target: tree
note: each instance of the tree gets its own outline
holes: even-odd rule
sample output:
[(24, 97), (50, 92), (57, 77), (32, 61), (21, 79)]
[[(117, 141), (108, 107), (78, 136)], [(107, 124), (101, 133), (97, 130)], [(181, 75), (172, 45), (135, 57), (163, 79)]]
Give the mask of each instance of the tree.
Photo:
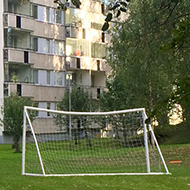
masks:
[[(69, 97), (71, 98), (71, 111), (80, 112), (87, 112), (92, 111), (93, 107), (93, 102), (95, 101), (91, 99), (90, 94), (81, 87), (76, 86), (72, 86), (71, 94), (69, 95), (69, 91), (66, 91), (61, 101), (59, 102), (58, 107), (61, 110), (65, 111), (69, 111)], [(87, 146), (91, 146), (91, 143), (88, 132), (89, 128), (89, 126), (92, 121), (88, 120), (88, 117), (84, 115), (79, 116), (77, 115), (72, 115), (72, 131), (75, 137), (75, 144), (78, 144), (80, 137), (82, 132), (84, 132), (84, 136), (86, 140)], [(68, 127), (69, 125), (69, 116), (65, 116), (59, 115), (56, 119), (56, 124), (61, 127), (64, 126)]]
[[(190, 8), (186, 1), (153, 1), (144, 1), (134, 0), (129, 4), (130, 16), (124, 23), (117, 23), (113, 32), (112, 45), (110, 49), (111, 55), (108, 61), (113, 71), (112, 75), (107, 82), (107, 86), (109, 91), (104, 94), (103, 98), (103, 102), (106, 108), (119, 108), (124, 109), (134, 107), (145, 107), (150, 118), (149, 122), (153, 121), (156, 117), (161, 127), (168, 124), (168, 115), (169, 109), (172, 109), (172, 102), (176, 102), (181, 104), (184, 110), (184, 116), (189, 112), (188, 102), (190, 101), (188, 89), (189, 89), (189, 68), (190, 62), (188, 41), (189, 39), (189, 16)], [(177, 90), (174, 90), (177, 85)]]
[(9, 132), (9, 133), (13, 138), (13, 146), (16, 150), (16, 152), (20, 152), (20, 144), (19, 146), (20, 139), (22, 135), (23, 117), (23, 112), (24, 106), (28, 106), (32, 105), (32, 101), (28, 98), (26, 98), (16, 95), (18, 94), (11, 94), (10, 96), (4, 99), (4, 105), (1, 109), (2, 114), (4, 119), (0, 120), (0, 125), (3, 126), (4, 126), (5, 131)]
[[(168, 57), (164, 53), (160, 51), (160, 46), (167, 37), (169, 32), (160, 33), (161, 30), (155, 20), (163, 19), (156, 15), (156, 7), (149, 1), (133, 1), (129, 7), (132, 12), (126, 22), (119, 24), (117, 24), (113, 34), (111, 52), (111, 56), (108, 62), (113, 70), (112, 80), (108, 81), (109, 85), (108, 88), (114, 93), (112, 93), (118, 101), (120, 99), (121, 108), (128, 107), (145, 107), (149, 113), (150, 116), (155, 111), (159, 105), (159, 103), (168, 98), (172, 87), (169, 75), (170, 71), (169, 70), (171, 62)], [(166, 68), (165, 62), (169, 65)]]

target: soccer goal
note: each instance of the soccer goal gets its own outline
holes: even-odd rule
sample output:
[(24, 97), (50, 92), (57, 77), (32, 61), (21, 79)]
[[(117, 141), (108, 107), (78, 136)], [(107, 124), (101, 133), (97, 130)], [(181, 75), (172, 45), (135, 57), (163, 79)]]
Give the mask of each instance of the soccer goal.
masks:
[(112, 175), (146, 175), (153, 174), (157, 175), (162, 174), (169, 174), (169, 172), (151, 126), (145, 124), (146, 116), (145, 109), (132, 109), (119, 111), (105, 112), (74, 112), (51, 110), (32, 107), (24, 107), (24, 115), (22, 153), (22, 175), (49, 176), (57, 176)]

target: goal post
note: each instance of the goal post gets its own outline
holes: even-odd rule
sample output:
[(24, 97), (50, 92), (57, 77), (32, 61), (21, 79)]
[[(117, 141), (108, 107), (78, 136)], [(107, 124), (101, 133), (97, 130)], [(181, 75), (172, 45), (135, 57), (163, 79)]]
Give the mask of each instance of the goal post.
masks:
[[(145, 121), (147, 118), (144, 108), (123, 110), (119, 111), (103, 112), (75, 112), (52, 110), (26, 106), (24, 107), (22, 153), (22, 175), (47, 176), (83, 176), (87, 175), (91, 176), (98, 175), (154, 175), (169, 174), (169, 172), (163, 156), (151, 126), (146, 124)], [(152, 146), (150, 138), (154, 140), (155, 146)]]

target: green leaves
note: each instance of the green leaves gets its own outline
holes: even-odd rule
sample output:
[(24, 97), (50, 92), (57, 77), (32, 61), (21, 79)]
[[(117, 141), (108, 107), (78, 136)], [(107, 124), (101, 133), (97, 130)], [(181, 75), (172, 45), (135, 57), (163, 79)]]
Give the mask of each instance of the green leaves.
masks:
[(76, 8), (79, 8), (81, 4), (80, 0), (71, 0), (74, 6), (75, 4)]
[(102, 28), (102, 31), (104, 31), (108, 30), (109, 26), (109, 22), (111, 22), (114, 18), (117, 19), (120, 17), (121, 13), (122, 12), (126, 13), (127, 11), (128, 4), (130, 1), (131, 0), (126, 0), (124, 1), (117, 1), (114, 3), (109, 5), (108, 9), (108, 13), (105, 19), (105, 22)]
[[(65, 11), (66, 11), (69, 3), (69, 0), (67, 0), (64, 2), (63, 2), (60, 0), (54, 0), (54, 4), (55, 2), (57, 4), (57, 8), (62, 10)], [(80, 8), (81, 2), (80, 0), (71, 0), (72, 4), (77, 8)]]
[[(10, 96), (4, 99), (4, 106), (0, 109), (2, 109), (3, 116), (3, 120), (0, 121), (1, 126), (3, 124), (5, 128), (5, 131), (9, 132), (13, 138), (15, 144), (19, 144), (18, 143), (22, 134), (23, 115), (23, 110), (24, 106), (30, 106), (32, 105), (32, 101), (30, 99), (21, 97), (16, 94), (11, 94)], [(17, 151), (19, 151), (18, 149)]]
[(107, 22), (106, 21), (102, 27), (102, 31), (106, 31), (109, 27), (109, 23)]
[(110, 22), (111, 21), (113, 17), (112, 13), (108, 13), (108, 14), (105, 19), (106, 22)]

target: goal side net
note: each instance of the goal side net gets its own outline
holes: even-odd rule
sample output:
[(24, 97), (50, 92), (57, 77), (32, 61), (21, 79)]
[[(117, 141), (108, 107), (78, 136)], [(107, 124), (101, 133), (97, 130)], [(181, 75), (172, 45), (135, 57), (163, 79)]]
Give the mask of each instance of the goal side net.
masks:
[(73, 176), (96, 175), (128, 175), (169, 174), (166, 164), (153, 131), (150, 125), (146, 125), (145, 121), (147, 117), (144, 108), (107, 112), (74, 112), (51, 110), (32, 107), (24, 107), (24, 114), (23, 135), (22, 150), (22, 175), (49, 176)]

